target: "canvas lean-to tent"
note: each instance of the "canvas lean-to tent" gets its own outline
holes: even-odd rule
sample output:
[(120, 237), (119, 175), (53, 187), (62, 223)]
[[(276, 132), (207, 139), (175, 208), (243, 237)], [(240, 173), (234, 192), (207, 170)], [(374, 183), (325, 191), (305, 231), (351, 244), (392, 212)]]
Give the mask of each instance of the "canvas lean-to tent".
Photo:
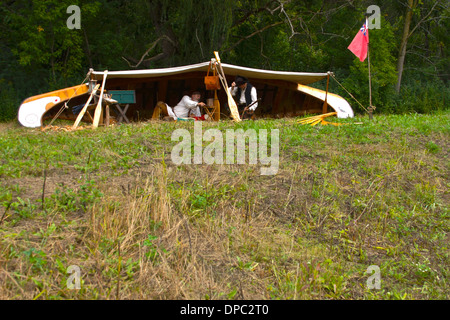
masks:
[[(256, 111), (258, 117), (287, 117), (332, 111), (337, 112), (337, 118), (354, 117), (352, 108), (346, 100), (338, 95), (308, 86), (313, 83), (329, 79), (330, 73), (316, 73), (264, 70), (222, 63), (223, 69), (229, 84), (233, 81), (236, 75), (246, 76), (257, 90), (258, 96), (261, 100)], [(182, 96), (194, 90), (201, 91), (204, 99), (212, 97), (213, 93), (206, 89), (203, 83), (210, 61), (191, 65), (168, 68), (116, 71), (109, 71), (105, 85), (106, 91), (116, 92), (121, 91), (133, 92), (135, 99), (127, 110), (127, 117), (136, 120), (143, 120), (150, 119), (157, 101), (163, 101), (172, 106), (176, 105)], [(65, 116), (70, 117), (70, 108), (87, 100), (90, 90), (96, 82), (102, 82), (105, 71), (93, 71), (88, 74), (91, 81), (82, 85), (54, 91), (27, 98), (21, 105), (18, 112), (18, 120), (24, 127), (41, 127), (45, 119), (50, 117), (64, 105), (68, 106)], [(222, 115), (226, 114), (225, 104), (226, 100), (224, 90), (218, 90), (218, 97), (222, 105), (221, 111)]]

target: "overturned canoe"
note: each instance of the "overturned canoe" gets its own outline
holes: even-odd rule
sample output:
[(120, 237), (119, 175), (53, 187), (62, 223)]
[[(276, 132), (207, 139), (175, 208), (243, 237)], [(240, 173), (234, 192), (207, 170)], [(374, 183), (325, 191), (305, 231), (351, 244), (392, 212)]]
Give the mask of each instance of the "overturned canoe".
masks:
[(33, 128), (42, 126), (42, 119), (43, 115), (54, 107), (70, 99), (71, 97), (83, 95), (89, 91), (89, 84), (83, 84), (81, 85), (72, 87), (54, 91), (28, 98), (23, 101), (18, 111), (18, 121), (24, 126)]

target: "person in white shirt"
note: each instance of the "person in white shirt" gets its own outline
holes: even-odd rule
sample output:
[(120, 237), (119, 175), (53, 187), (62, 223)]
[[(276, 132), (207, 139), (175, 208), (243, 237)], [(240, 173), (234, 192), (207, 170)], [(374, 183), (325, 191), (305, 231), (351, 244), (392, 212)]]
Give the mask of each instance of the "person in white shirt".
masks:
[(187, 95), (183, 96), (182, 100), (172, 109), (177, 118), (187, 118), (192, 115), (196, 117), (201, 117), (200, 106), (203, 107), (205, 106), (205, 103), (199, 101), (201, 97), (200, 92), (196, 91), (192, 93), (191, 98)]
[(248, 106), (257, 100), (257, 93), (256, 88), (251, 85), (246, 77), (240, 76), (238, 75), (232, 83), (230, 89), (229, 87), (230, 92), (235, 98), (240, 113), (244, 112), (243, 118), (246, 119), (251, 118), (254, 112), (258, 106), (257, 102), (249, 107)]
[(161, 101), (158, 102), (155, 108), (152, 119), (160, 119), (162, 115), (164, 120), (174, 120), (192, 117), (198, 120), (206, 120), (205, 116), (202, 116), (200, 109), (200, 105), (201, 107), (205, 106), (205, 103), (199, 102), (201, 95), (199, 91), (194, 91), (190, 96), (184, 95), (180, 101), (176, 106), (172, 108), (165, 103)]

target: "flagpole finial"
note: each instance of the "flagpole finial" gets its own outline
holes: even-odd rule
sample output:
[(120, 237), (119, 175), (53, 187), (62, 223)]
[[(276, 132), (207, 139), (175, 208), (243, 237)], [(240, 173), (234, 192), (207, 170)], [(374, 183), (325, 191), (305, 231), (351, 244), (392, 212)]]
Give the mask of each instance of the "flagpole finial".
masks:
[(368, 27), (368, 18), (373, 14), (369, 13), (366, 12), (365, 15), (365, 22), (367, 29)]

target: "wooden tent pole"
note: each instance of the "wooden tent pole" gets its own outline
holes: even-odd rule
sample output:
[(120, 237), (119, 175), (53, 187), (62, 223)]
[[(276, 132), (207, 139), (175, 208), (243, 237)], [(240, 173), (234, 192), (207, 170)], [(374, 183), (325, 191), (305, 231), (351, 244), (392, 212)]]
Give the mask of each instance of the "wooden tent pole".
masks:
[(213, 101), (214, 109), (214, 120), (216, 121), (220, 121), (220, 102), (217, 95), (217, 90), (214, 90), (214, 103)]
[(107, 128), (110, 124), (110, 109), (108, 103), (105, 107), (105, 126), (107, 126)]
[(328, 107), (327, 98), (329, 89), (329, 85), (330, 75), (328, 72), (327, 76), (327, 80), (326, 93), (323, 106), (322, 113), (324, 114), (328, 112)]

